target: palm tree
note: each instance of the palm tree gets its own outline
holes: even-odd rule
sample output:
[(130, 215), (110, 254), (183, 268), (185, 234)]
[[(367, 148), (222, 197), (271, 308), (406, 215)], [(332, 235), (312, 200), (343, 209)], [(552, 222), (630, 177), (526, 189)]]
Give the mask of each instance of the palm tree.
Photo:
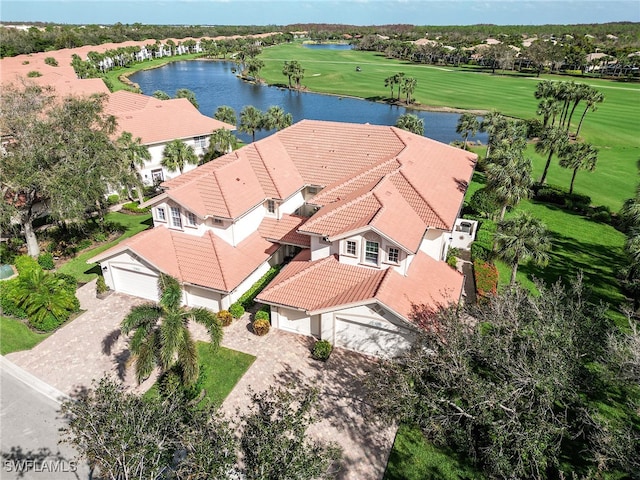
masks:
[(182, 175), (184, 168), (187, 164), (196, 165), (199, 160), (192, 146), (188, 145), (180, 139), (176, 139), (167, 144), (164, 149), (161, 165), (172, 172), (179, 170)]
[(196, 99), (195, 93), (192, 91), (188, 89), (178, 89), (176, 92), (176, 98), (184, 98), (188, 99), (190, 103), (192, 103), (195, 108), (199, 108), (199, 105)]
[(604, 95), (600, 92), (594, 89), (586, 99), (586, 104), (585, 109), (582, 114), (579, 123), (576, 133), (576, 138), (577, 138), (585, 117), (589, 110), (594, 111), (597, 109), (597, 104), (604, 102)]
[(236, 125), (237, 121), (237, 117), (235, 111), (231, 106), (223, 105), (218, 107), (214, 113), (214, 118), (222, 122), (232, 125)]
[(531, 194), (531, 187), (533, 183), (532, 174), (532, 163), (530, 159), (523, 157), (522, 152), (515, 149), (508, 151), (503, 151), (501, 157), (497, 159), (493, 159), (486, 167), (487, 182), (487, 187), (502, 206), (499, 220), (503, 220), (508, 207), (514, 207), (523, 199), (528, 198)]
[(573, 194), (574, 182), (578, 170), (583, 170), (592, 171), (595, 169), (598, 157), (598, 150), (590, 144), (572, 143), (574, 144), (569, 144), (560, 152), (559, 163), (561, 167), (573, 169), (573, 172), (570, 185), (569, 194)]
[(474, 136), (479, 131), (480, 125), (477, 118), (474, 114), (469, 113), (465, 113), (460, 116), (458, 121), (456, 129), (456, 133), (463, 135), (464, 141), (464, 149), (467, 150), (467, 142), (469, 135)]
[(296, 84), (299, 88), (299, 83), (302, 76), (303, 70), (299, 62), (295, 60), (291, 61), (292, 62), (285, 61), (282, 72), (288, 78), (289, 88), (292, 88), (292, 78), (296, 79)]
[(506, 125), (507, 119), (500, 112), (492, 111), (483, 117), (482, 121), (480, 123), (480, 132), (484, 132), (488, 133), (488, 146), (486, 156), (489, 157), (493, 146), (497, 143), (498, 133)]
[(293, 123), (292, 115), (290, 113), (286, 113), (281, 107), (277, 106), (270, 106), (266, 112), (263, 116), (263, 126), (265, 130), (274, 130), (272, 129), (280, 130), (289, 126)]
[(263, 115), (260, 110), (253, 106), (249, 105), (244, 107), (240, 115), (240, 120), (239, 131), (252, 135), (252, 141), (255, 142), (255, 135), (256, 131), (262, 129), (263, 123)]
[(395, 84), (398, 84), (398, 99), (397, 97), (398, 102), (400, 101), (401, 87), (403, 85), (404, 81), (405, 74), (404, 72), (400, 72), (394, 75), (394, 76), (396, 80)]
[(212, 160), (230, 152), (238, 148), (239, 142), (237, 138), (232, 131), (222, 128), (214, 131), (210, 137), (209, 143), (209, 147), (203, 158), (203, 163), (206, 163)]
[(171, 97), (165, 92), (161, 90), (157, 90), (153, 92), (152, 96), (158, 99), (163, 100), (169, 100)]
[(511, 218), (501, 221), (498, 225), (498, 230), (496, 234), (496, 247), (498, 257), (510, 265), (512, 270), (510, 284), (515, 285), (518, 266), (521, 261), (531, 260), (537, 265), (545, 265), (548, 261), (549, 257), (548, 253), (551, 249), (551, 239), (545, 226), (540, 220), (533, 217), (529, 212), (524, 211)]
[(156, 304), (146, 304), (133, 307), (121, 324), (122, 333), (126, 335), (133, 333), (130, 341), (131, 359), (135, 364), (136, 378), (139, 384), (150, 376), (157, 365), (163, 374), (173, 367), (177, 367), (181, 373), (181, 380), (184, 385), (192, 385), (198, 379), (199, 369), (196, 346), (188, 327), (190, 321), (194, 321), (207, 327), (213, 349), (218, 348), (223, 335), (222, 328), (215, 314), (204, 308), (196, 308), (188, 309), (181, 305), (182, 289), (177, 279), (162, 273), (157, 281), (161, 300)]
[(259, 74), (260, 70), (264, 67), (264, 63), (261, 59), (252, 57), (247, 60), (245, 65), (247, 70), (248, 76), (253, 77), (257, 82), (259, 79)]
[[(144, 202), (143, 191), (143, 185), (142, 180), (138, 171), (138, 167), (143, 168), (146, 161), (151, 160), (151, 155), (146, 146), (142, 145), (140, 137), (133, 138), (132, 133), (124, 131), (117, 140), (116, 143), (123, 157), (125, 163), (125, 167), (128, 171), (128, 177), (134, 179), (140, 205)], [(127, 186), (130, 198), (131, 196), (131, 188)]]
[(392, 101), (394, 98), (393, 91), (394, 87), (397, 83), (398, 78), (397, 75), (391, 75), (385, 79), (385, 87), (390, 87), (390, 97)]
[(555, 124), (556, 117), (560, 111), (560, 105), (558, 101), (552, 98), (545, 98), (540, 101), (538, 107), (537, 114), (543, 116), (543, 127), (547, 127), (550, 119), (552, 119), (551, 127)]
[(39, 268), (35, 268), (29, 272), (20, 275), (15, 286), (12, 290), (11, 294), (16, 304), (26, 312), (31, 322), (38, 326), (47, 325), (49, 317), (53, 317), (58, 324), (68, 318), (70, 313), (77, 308), (77, 300), (72, 289), (67, 286), (65, 280), (53, 274), (45, 272)]
[(395, 127), (414, 133), (418, 135), (424, 135), (424, 121), (420, 118), (413, 114), (404, 114), (398, 117)]
[(414, 92), (417, 85), (417, 79), (413, 77), (407, 77), (403, 79), (401, 86), (402, 91), (406, 94), (406, 102), (407, 104), (411, 103), (411, 97), (413, 92)]
[(549, 127), (544, 130), (538, 142), (535, 147), (535, 150), (540, 153), (548, 152), (548, 155), (544, 169), (539, 183), (544, 184), (546, 180), (546, 178), (551, 161), (553, 155), (564, 148), (568, 141), (568, 137), (566, 131), (559, 127)]

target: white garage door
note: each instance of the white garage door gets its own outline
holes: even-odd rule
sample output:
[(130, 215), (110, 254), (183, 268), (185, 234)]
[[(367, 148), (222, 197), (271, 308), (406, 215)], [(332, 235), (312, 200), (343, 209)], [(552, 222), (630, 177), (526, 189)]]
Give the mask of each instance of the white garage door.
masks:
[(413, 334), (410, 330), (398, 327), (390, 323), (386, 325), (381, 322), (370, 323), (366, 324), (343, 318), (336, 318), (336, 345), (341, 347), (360, 352), (381, 357), (394, 357), (409, 349), (413, 339)]
[(307, 335), (311, 335), (311, 324), (310, 319), (305, 312), (295, 310), (291, 310), (283, 308), (278, 308), (278, 328), (289, 332)]
[(151, 300), (158, 301), (158, 290), (157, 283), (158, 277), (156, 276), (112, 266), (112, 273), (115, 289), (116, 291)]

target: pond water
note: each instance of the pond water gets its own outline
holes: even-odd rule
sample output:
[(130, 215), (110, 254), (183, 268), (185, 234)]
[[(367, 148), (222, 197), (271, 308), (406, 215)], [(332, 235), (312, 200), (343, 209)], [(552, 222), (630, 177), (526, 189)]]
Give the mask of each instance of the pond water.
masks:
[[(238, 116), (244, 106), (252, 105), (263, 111), (276, 104), (292, 115), (294, 123), (304, 119), (322, 120), (383, 125), (394, 125), (401, 114), (413, 113), (423, 119), (425, 127), (425, 136), (446, 143), (462, 139), (455, 131), (459, 114), (453, 113), (428, 112), (352, 98), (292, 91), (288, 89), (251, 84), (238, 79), (232, 71), (235, 66), (232, 62), (207, 61), (196, 60), (173, 62), (160, 68), (138, 72), (129, 78), (139, 85), (143, 93), (150, 95), (155, 91), (161, 90), (173, 97), (179, 88), (185, 88), (194, 92), (202, 114), (212, 116), (218, 107), (224, 105), (232, 106)], [(256, 139), (264, 138), (273, 132), (256, 132)], [(474, 137), (486, 144), (486, 133)], [(245, 142), (251, 141), (250, 136), (243, 134), (237, 134)]]

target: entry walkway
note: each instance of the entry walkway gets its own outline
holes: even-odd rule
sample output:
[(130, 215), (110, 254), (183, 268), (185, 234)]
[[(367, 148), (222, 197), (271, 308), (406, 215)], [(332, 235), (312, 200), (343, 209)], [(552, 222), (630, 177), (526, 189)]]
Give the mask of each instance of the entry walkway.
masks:
[[(249, 387), (258, 392), (270, 385), (305, 384), (316, 387), (320, 390), (319, 422), (311, 427), (309, 434), (320, 440), (337, 442), (343, 449), (343, 467), (338, 478), (345, 480), (382, 478), (395, 434), (395, 428), (381, 426), (373, 422), (363, 398), (362, 384), (367, 372), (373, 365), (373, 359), (337, 348), (326, 363), (313, 360), (310, 354), (313, 339), (272, 329), (266, 336), (258, 337), (250, 331), (249, 316), (245, 316), (224, 329), (223, 346), (257, 356), (256, 360), (225, 401), (221, 409), (229, 415), (234, 415), (237, 408), (247, 408)], [(154, 378), (137, 387), (132, 372), (125, 367), (129, 354), (126, 340), (119, 335), (119, 324), (132, 306), (144, 303), (143, 299), (115, 293), (103, 300), (96, 299), (94, 281), (78, 289), (78, 296), (84, 313), (46, 339), (31, 350), (9, 354), (7, 358), (45, 382), (71, 396), (91, 386), (91, 382), (107, 373), (116, 373), (132, 391), (143, 392), (150, 387)], [(196, 325), (193, 330), (196, 338), (206, 341), (207, 335), (203, 327)]]

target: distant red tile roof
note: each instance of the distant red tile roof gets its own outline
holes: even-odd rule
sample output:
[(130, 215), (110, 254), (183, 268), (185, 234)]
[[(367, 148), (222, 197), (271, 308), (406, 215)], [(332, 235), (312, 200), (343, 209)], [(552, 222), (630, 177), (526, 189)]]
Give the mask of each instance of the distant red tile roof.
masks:
[(175, 277), (180, 281), (224, 292), (231, 292), (277, 250), (277, 246), (266, 240), (256, 232), (235, 247), (210, 232), (200, 237), (159, 227), (141, 233), (124, 241), (89, 260), (89, 262), (99, 262), (125, 251), (131, 251), (161, 271)]
[(197, 136), (209, 136), (214, 130), (222, 128), (236, 130), (234, 126), (203, 115), (185, 98), (165, 100), (121, 90), (110, 95), (105, 109), (106, 113), (116, 116), (118, 123), (117, 129), (118, 133), (127, 131), (142, 139), (142, 143), (146, 145), (170, 141), (176, 139), (185, 139)]
[(410, 265), (408, 277), (401, 275), (391, 268), (384, 270), (368, 268), (340, 263), (334, 255), (315, 261), (309, 261), (309, 251), (303, 251), (283, 269), (276, 279), (258, 295), (257, 300), (265, 303), (302, 309), (311, 314), (341, 309), (352, 305), (378, 302), (409, 321), (413, 304), (426, 304), (435, 308), (458, 302), (461, 295), (464, 277), (445, 263), (436, 261), (421, 251), (417, 254)]

